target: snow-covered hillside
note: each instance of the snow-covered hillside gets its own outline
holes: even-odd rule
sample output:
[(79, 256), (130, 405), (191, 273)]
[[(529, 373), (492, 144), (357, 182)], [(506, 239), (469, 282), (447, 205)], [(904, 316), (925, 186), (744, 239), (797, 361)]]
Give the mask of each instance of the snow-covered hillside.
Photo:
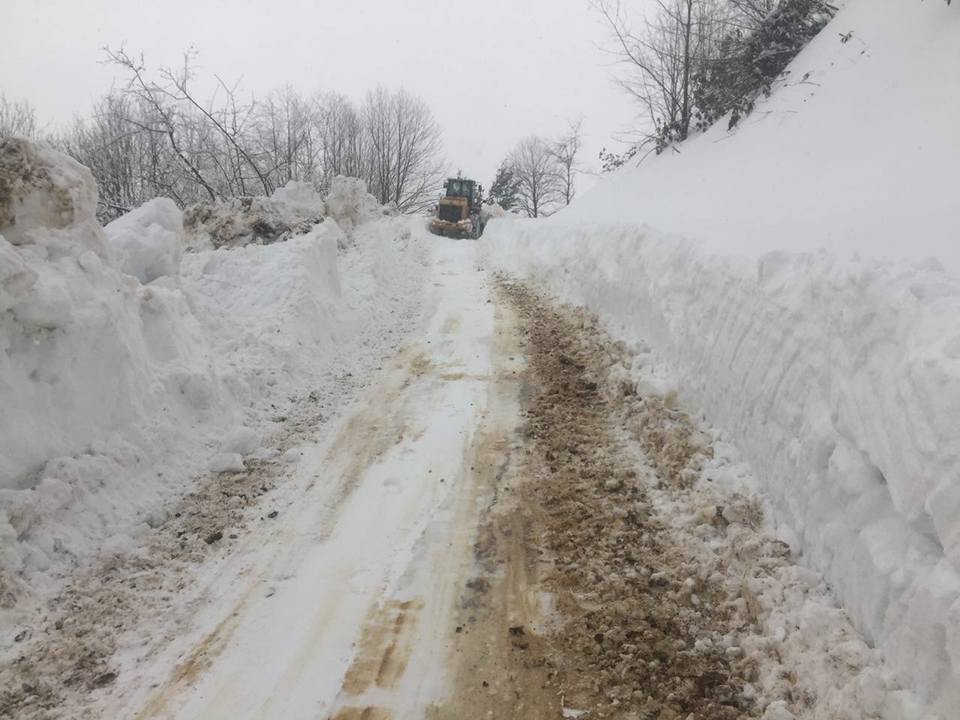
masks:
[[(608, 177), (556, 221), (638, 222), (652, 224), (694, 239), (719, 252), (737, 251), (754, 254), (782, 248), (814, 251), (824, 248), (845, 259), (855, 252), (869, 257), (916, 258), (935, 256), (952, 271), (960, 273), (960, 227), (955, 178), (960, 159), (960, 14), (943, 2), (848, 0), (830, 25), (797, 56), (771, 98), (761, 102), (734, 133), (727, 133), (725, 121), (670, 151)], [(840, 34), (853, 33), (845, 43)]]
[[(615, 173), (565, 211), (545, 222), (502, 220), (491, 222), (483, 243), (491, 266), (538, 279), (564, 299), (593, 308), (637, 352), (633, 373), (642, 382), (679, 391), (681, 398), (743, 451), (758, 478), (773, 527), (807, 563), (823, 573), (861, 631), (884, 651), (891, 666), (930, 708), (950, 716), (960, 704), (960, 361), (960, 247), (953, 175), (960, 164), (960, 16), (942, 3), (851, 1), (793, 63), (787, 81), (731, 134), (721, 126), (637, 167)], [(889, 705), (882, 717), (925, 717), (919, 709)], [(852, 31), (851, 40), (841, 44), (838, 34)]]
[[(17, 140), (4, 140), (0, 157), (0, 316), (0, 553), (0, 589), (15, 596), (91, 559), (99, 553), (128, 550), (140, 529), (162, 522), (163, 503), (187, 491), (198, 471), (241, 466), (243, 457), (267, 443), (276, 418), (294, 399), (314, 392), (332, 413), (342, 395), (340, 375), (368, 370), (396, 346), (414, 316), (424, 268), (407, 220), (381, 217), (381, 209), (350, 180), (325, 201), (346, 226), (329, 216), (306, 233), (285, 242), (185, 253), (182, 214), (170, 200), (156, 199), (102, 229), (95, 220), (96, 188), (90, 171), (59, 153)], [(303, 198), (302, 188), (280, 189), (274, 204)], [(325, 202), (317, 197), (316, 220), (326, 213)]]

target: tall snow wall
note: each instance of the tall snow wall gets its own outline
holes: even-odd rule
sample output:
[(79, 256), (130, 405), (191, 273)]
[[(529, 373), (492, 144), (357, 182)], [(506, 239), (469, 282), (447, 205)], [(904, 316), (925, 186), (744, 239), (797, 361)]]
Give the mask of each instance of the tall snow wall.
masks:
[(805, 561), (823, 573), (864, 634), (880, 645), (907, 682), (948, 718), (960, 707), (960, 280), (955, 173), (960, 157), (955, 131), (960, 123), (960, 14), (956, 4), (846, 0), (833, 21), (798, 55), (773, 90), (732, 133), (723, 121), (675, 149), (612, 174), (552, 219), (538, 222), (494, 220), (484, 236), (489, 264), (539, 279), (564, 299), (591, 307), (624, 339), (644, 340), (665, 363), (687, 405), (726, 432), (750, 460), (769, 499), (769, 518)]
[(826, 254), (769, 253), (758, 260), (710, 255), (686, 242), (646, 228), (589, 226), (561, 227), (521, 221), (494, 221), (483, 240), (490, 265), (536, 279), (561, 298), (596, 311), (618, 337), (651, 346), (690, 409), (701, 412), (741, 448), (763, 486), (774, 528), (810, 565), (822, 571), (862, 631), (885, 650), (898, 671), (927, 699), (960, 708), (960, 403), (960, 282), (935, 267), (840, 262)]

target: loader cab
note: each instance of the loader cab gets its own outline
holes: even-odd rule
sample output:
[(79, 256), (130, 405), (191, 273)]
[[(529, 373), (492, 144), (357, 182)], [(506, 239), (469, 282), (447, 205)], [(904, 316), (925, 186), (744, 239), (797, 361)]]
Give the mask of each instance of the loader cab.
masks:
[(478, 187), (475, 181), (461, 178), (450, 178), (445, 181), (444, 185), (446, 197), (465, 197), (468, 201), (469, 207), (472, 208), (480, 204)]
[(478, 238), (483, 231), (484, 221), (482, 209), (483, 195), (482, 186), (471, 180), (458, 177), (447, 179), (443, 185), (445, 193), (434, 208), (434, 215), (430, 223), (430, 229), (434, 234), (456, 238)]

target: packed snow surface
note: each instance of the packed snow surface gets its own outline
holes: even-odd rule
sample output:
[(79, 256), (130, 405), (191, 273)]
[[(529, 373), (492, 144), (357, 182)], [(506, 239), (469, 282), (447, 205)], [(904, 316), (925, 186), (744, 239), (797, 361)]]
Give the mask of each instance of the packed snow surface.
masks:
[[(492, 220), (482, 241), (491, 266), (537, 279), (566, 300), (591, 307), (637, 352), (636, 376), (660, 391), (674, 389), (740, 448), (754, 470), (775, 530), (813, 567), (822, 572), (862, 633), (884, 650), (890, 664), (931, 710), (951, 716), (960, 705), (960, 364), (960, 261), (953, 176), (960, 160), (954, 129), (960, 124), (960, 15), (942, 3), (878, 3), (852, 0), (791, 65), (787, 81), (731, 134), (723, 124), (665, 154), (614, 174), (549, 221)], [(901, 709), (889, 717), (927, 717)], [(852, 40), (841, 44), (837, 33), (853, 30)]]
[[(298, 396), (311, 392), (335, 401), (341, 381), (333, 372), (370, 367), (398, 340), (425, 271), (408, 220), (384, 217), (380, 207), (352, 207), (341, 197), (338, 211), (350, 219), (352, 243), (330, 216), (287, 242), (185, 253), (182, 214), (170, 200), (155, 199), (102, 229), (95, 220), (96, 188), (89, 171), (64, 155), (12, 139), (0, 145), (0, 497), (0, 594), (35, 591), (102, 552), (125, 550), (141, 528), (161, 522), (164, 503), (188, 490), (197, 472), (237, 470), (275, 427), (272, 418)], [(288, 186), (273, 205), (300, 211), (317, 199), (300, 186)], [(351, 184), (340, 196), (364, 198)]]

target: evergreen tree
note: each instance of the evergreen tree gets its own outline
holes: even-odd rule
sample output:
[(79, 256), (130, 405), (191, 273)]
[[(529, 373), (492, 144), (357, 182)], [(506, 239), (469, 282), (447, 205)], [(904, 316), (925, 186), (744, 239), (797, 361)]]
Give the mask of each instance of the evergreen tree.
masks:
[(642, 146), (640, 143), (629, 147), (624, 153), (618, 154), (608, 150), (605, 146), (600, 151), (598, 156), (602, 166), (601, 171), (607, 173), (619, 168), (638, 154)]
[(693, 83), (697, 126), (704, 130), (721, 117), (730, 112), (729, 128), (734, 127), (742, 118), (750, 113), (757, 99), (770, 94), (774, 82), (798, 53), (827, 23), (837, 9), (826, 0), (781, 0), (756, 28), (746, 34), (740, 29), (723, 38), (716, 56), (705, 60), (695, 74)]
[(495, 203), (507, 211), (513, 210), (518, 204), (518, 193), (520, 181), (510, 164), (506, 160), (500, 164), (495, 178), (489, 189), (487, 202), (491, 204)]

